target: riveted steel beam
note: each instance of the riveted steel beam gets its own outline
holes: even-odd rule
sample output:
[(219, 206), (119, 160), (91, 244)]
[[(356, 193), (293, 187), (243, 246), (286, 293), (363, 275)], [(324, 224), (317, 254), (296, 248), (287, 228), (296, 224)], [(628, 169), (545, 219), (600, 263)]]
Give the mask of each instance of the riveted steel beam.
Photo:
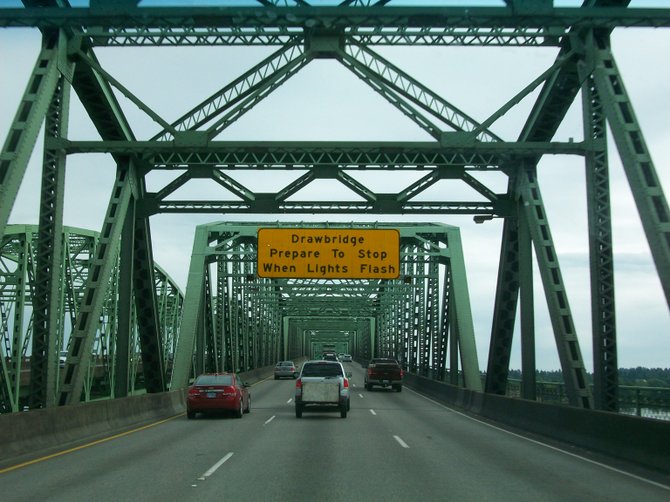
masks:
[(116, 178), (114, 194), (107, 209), (105, 220), (95, 254), (92, 258), (91, 271), (87, 280), (86, 292), (80, 304), (75, 326), (72, 334), (58, 399), (60, 405), (79, 403), (84, 384), (86, 369), (85, 361), (93, 345), (104, 302), (106, 289), (112, 274), (115, 258), (118, 254), (121, 232), (132, 193), (131, 183), (133, 178), (130, 165), (119, 167)]
[(594, 49), (595, 55), (594, 82), (603, 107), (603, 112), (607, 119), (613, 134), (642, 224), (667, 302), (670, 307), (670, 210), (662, 186), (629, 97), (613, 56), (607, 39), (596, 39)]
[[(62, 273), (63, 230), (62, 226), (65, 182), (65, 157), (61, 152), (45, 148), (43, 162), (40, 213), (40, 228), (36, 264), (36, 279), (33, 302), (33, 338), (31, 357), (30, 408), (40, 408), (56, 405), (58, 337), (58, 325), (63, 314), (59, 310)], [(69, 108), (70, 84), (62, 76), (54, 93), (45, 124), (45, 143), (49, 144), (48, 138), (67, 137)]]
[(0, 239), (1, 239), (25, 172), (42, 123), (46, 115), (59, 82), (60, 73), (58, 67), (58, 43), (51, 39), (45, 39), (15, 116), (0, 154)]
[(104, 26), (142, 28), (177, 27), (189, 26), (198, 27), (235, 27), (328, 28), (333, 26), (370, 28), (396, 26), (421, 27), (436, 27), (451, 26), (462, 27), (481, 26), (543, 28), (549, 26), (563, 28), (600, 28), (611, 29), (618, 26), (655, 27), (670, 26), (670, 13), (662, 8), (583, 7), (579, 9), (555, 7), (539, 13), (516, 12), (509, 7), (455, 7), (451, 6), (427, 7), (406, 6), (384, 7), (375, 6), (345, 7), (320, 6), (307, 9), (295, 6), (279, 7), (130, 7), (111, 9), (53, 7), (47, 6), (31, 8), (7, 8), (0, 11), (0, 27), (70, 28), (75, 29)]

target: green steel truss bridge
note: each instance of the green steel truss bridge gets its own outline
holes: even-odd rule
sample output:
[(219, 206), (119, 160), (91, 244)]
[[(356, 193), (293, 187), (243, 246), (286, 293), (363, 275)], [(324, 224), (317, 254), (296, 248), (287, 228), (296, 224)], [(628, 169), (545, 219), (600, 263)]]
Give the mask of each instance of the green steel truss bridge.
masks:
[[(609, 36), (615, 27), (670, 27), (670, 8), (630, 9), (628, 0), (585, 0), (580, 8), (558, 8), (549, 0), (506, 0), (496, 7), (444, 6), (386, 0), (256, 0), (223, 7), (149, 7), (136, 0), (73, 2), (66, 0), (24, 0), (20, 6), (0, 9), (0, 28), (30, 27), (42, 33), (42, 46), (0, 155), (0, 240), (2, 247), (2, 400), (13, 412), (19, 407), (20, 360), (30, 353), (29, 406), (40, 407), (74, 404), (101, 391), (93, 376), (99, 361), (111, 397), (132, 393), (139, 378), (148, 393), (184, 386), (195, 372), (206, 370), (248, 370), (309, 352), (310, 343), (346, 341), (356, 357), (364, 359), (374, 354), (399, 356), (411, 371), (488, 393), (505, 394), (516, 319), (519, 315), (523, 361), (523, 397), (534, 400), (533, 256), (537, 263), (571, 406), (617, 410), (617, 354), (611, 216), (606, 127), (611, 129), (666, 298), (670, 302), (670, 210), (611, 48)], [(316, 59), (339, 62), (433, 139), (421, 142), (226, 142), (226, 129)], [(259, 279), (256, 268), (257, 237), (258, 215), (306, 214), (361, 215), (417, 215), (417, 224), (321, 223), (335, 227), (391, 226), (401, 231), (401, 276), (395, 280), (343, 280)], [(379, 46), (554, 47), (556, 61), (482, 122), (478, 121), (380, 55)], [(123, 48), (143, 46), (275, 46), (272, 53), (174, 121), (167, 121), (106, 70), (96, 55), (97, 47)], [(595, 385), (591, 392), (537, 176), (537, 163), (546, 155), (578, 155), (585, 160), (587, 183)], [(426, 215), (473, 215), (476, 221), (504, 218), (486, 377), (482, 385), (476, 354), (465, 270), (458, 228), (422, 222)], [(115, 160), (116, 174), (101, 230), (95, 234), (63, 227), (64, 178), (68, 156), (103, 153)], [(247, 223), (225, 222), (198, 227), (184, 298), (153, 260), (150, 218), (162, 212), (249, 216)], [(35, 227), (8, 226), (9, 216), (43, 125), (43, 155), (39, 221)], [(295, 180), (270, 192), (253, 191), (232, 174), (236, 172), (302, 172)], [(490, 128), (520, 101), (535, 93), (535, 103), (515, 138), (499, 138)], [(198, 178), (212, 180), (231, 192), (230, 200), (175, 200), (173, 193)], [(83, 142), (67, 135), (72, 90), (77, 96), (101, 139)], [(380, 193), (353, 176), (362, 170), (378, 178), (390, 172), (418, 172), (418, 180), (393, 193)], [(336, 180), (357, 195), (357, 200), (302, 200), (300, 190), (318, 180)], [(552, 138), (578, 96), (585, 129), (583, 142), (555, 142)], [(478, 193), (474, 200), (427, 199), (421, 195), (441, 180), (457, 180)], [(120, 93), (161, 128), (150, 138), (138, 138), (116, 97)], [(147, 175), (170, 170), (182, 173), (156, 191), (147, 190)], [(508, 188), (498, 193), (477, 178), (481, 171), (503, 174)], [(59, 365), (60, 350), (68, 350), (62, 369)]]
[[(35, 225), (8, 225), (0, 247), (0, 312), (2, 340), (2, 365), (3, 385), (1, 389), (3, 411), (18, 411), (23, 406), (35, 404), (30, 400), (42, 392), (40, 386), (46, 386), (47, 392), (55, 394), (66, 363), (69, 336), (76, 321), (91, 269), (90, 265), (98, 246), (99, 236), (97, 232), (67, 227), (61, 228), (62, 260), (58, 267), (60, 287), (56, 305), (58, 314), (53, 334), (48, 341), (56, 345), (48, 351), (54, 359), (54, 364), (48, 364), (48, 373), (44, 375), (34, 374), (38, 366), (26, 364), (33, 340), (36, 275), (36, 269), (39, 252), (39, 227)], [(119, 299), (124, 285), (119, 273), (121, 269), (117, 263), (109, 280), (96, 328), (96, 334), (86, 366), (83, 389), (83, 396), (86, 401), (104, 396), (126, 395), (144, 388), (142, 369), (142, 354), (137, 321), (137, 313), (131, 304), (130, 320), (119, 319)], [(159, 265), (154, 264), (155, 294), (161, 330), (163, 360), (169, 361), (175, 352), (183, 304), (183, 293)]]

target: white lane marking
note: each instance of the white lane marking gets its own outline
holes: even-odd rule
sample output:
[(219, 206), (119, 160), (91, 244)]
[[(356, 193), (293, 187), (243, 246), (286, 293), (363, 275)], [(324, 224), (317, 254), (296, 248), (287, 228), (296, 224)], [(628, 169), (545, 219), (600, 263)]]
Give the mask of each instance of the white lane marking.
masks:
[(270, 423), (271, 421), (275, 419), (275, 416), (270, 417), (268, 420), (267, 419), (264, 423), (264, 425), (266, 425)]
[(435, 404), (463, 417), (491, 428), (549, 449), (600, 467), (649, 484), (670, 491), (670, 486), (662, 484), (602, 463), (587, 458), (579, 455), (524, 436), (504, 429), (483, 421), (477, 419), (447, 406), (423, 395), (409, 388), (405, 387), (409, 391)]
[(202, 481), (203, 480), (204, 480), (211, 475), (228, 460), (233, 456), (233, 452), (230, 452), (226, 455), (215, 464), (199, 478), (198, 479)]
[(287, 404), (290, 404), (292, 402), (293, 398), (290, 398), (287, 402)]
[(409, 448), (409, 447), (399, 436), (395, 435), (394, 434), (394, 439), (404, 448)]
[(359, 393), (358, 396), (359, 394), (360, 398), (364, 398), (363, 394)]
[(372, 415), (377, 415), (375, 411), (372, 409), (369, 410)]

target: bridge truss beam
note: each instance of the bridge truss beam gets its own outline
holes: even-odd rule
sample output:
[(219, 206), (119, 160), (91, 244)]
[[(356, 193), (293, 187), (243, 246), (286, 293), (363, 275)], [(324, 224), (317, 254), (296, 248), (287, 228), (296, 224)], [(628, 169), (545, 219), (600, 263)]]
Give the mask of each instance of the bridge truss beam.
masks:
[[(0, 247), (0, 302), (2, 309), (0, 396), (0, 409), (4, 411), (19, 411), (25, 407), (40, 407), (43, 399), (46, 406), (54, 404), (61, 391), (62, 377), (72, 358), (71, 345), (77, 341), (74, 335), (76, 319), (80, 317), (82, 298), (87, 294), (89, 277), (94, 271), (91, 260), (100, 250), (100, 237), (94, 232), (62, 226), (62, 251), (56, 264), (57, 286), (55, 311), (60, 315), (52, 329), (55, 335), (44, 350), (48, 368), (54, 373), (53, 384), (45, 395), (45, 389), (34, 384), (34, 362), (45, 364), (32, 356), (32, 349), (42, 341), (35, 341), (38, 331), (36, 325), (37, 312), (35, 307), (41, 237), (40, 226), (9, 225)], [(103, 397), (121, 397), (146, 388), (146, 378), (143, 368), (142, 345), (139, 326), (141, 315), (134, 307), (130, 313), (130, 330), (127, 352), (119, 351), (121, 326), (118, 317), (123, 307), (119, 288), (121, 276), (118, 266), (120, 256), (116, 255), (108, 286), (104, 288), (103, 304), (98, 317), (92, 321), (95, 325), (95, 336), (90, 349), (81, 358), (81, 365), (85, 368), (81, 399), (86, 401)], [(162, 357), (168, 361), (174, 353), (181, 319), (183, 296), (176, 283), (158, 266), (154, 272), (157, 307), (163, 332)], [(119, 367), (126, 368), (127, 374), (119, 374)], [(119, 390), (118, 381), (128, 385)]]
[[(54, 344), (55, 289), (45, 274), (58, 252), (59, 199), (64, 191), (53, 170), (62, 170), (69, 155), (98, 152), (110, 154), (118, 171), (83, 303), (73, 308), (75, 330), (58, 403), (77, 403), (85, 385), (85, 359), (95, 342), (96, 325), (120, 248), (122, 252), (124, 291), (135, 290), (145, 376), (150, 392), (166, 389), (165, 347), (154, 289), (150, 216), (160, 213), (276, 214), (280, 213), (471, 214), (478, 218), (505, 217), (486, 385), (487, 392), (504, 393), (520, 294), (525, 382), (529, 386), (534, 370), (531, 244), (535, 250), (571, 404), (591, 408), (592, 401), (536, 173), (538, 161), (546, 154), (580, 155), (586, 159), (589, 208), (591, 260), (597, 407), (612, 410), (616, 392), (616, 343), (610, 233), (608, 229), (609, 199), (602, 132), (605, 119), (612, 129), (669, 305), (670, 297), (667, 202), (609, 47), (608, 33), (617, 26), (670, 27), (670, 9), (630, 9), (627, 0), (586, 0), (582, 8), (553, 8), (548, 1), (532, 7), (529, 2), (508, 1), (506, 8), (402, 7), (391, 2), (344, 2), (332, 7), (311, 7), (307, 1), (263, 2), (252, 8), (144, 8), (131, 1), (111, 7), (93, 1), (90, 8), (70, 8), (66, 0), (24, 0), (25, 9), (0, 9), (0, 27), (29, 26), (42, 30), (44, 45), (0, 156), (0, 233), (2, 237), (42, 121), (47, 118), (40, 240), (36, 288), (39, 322), (34, 348), (44, 358), (35, 366), (34, 402), (48, 404)], [(425, 144), (247, 144), (216, 141), (218, 135), (311, 61), (325, 58), (340, 62), (436, 140)], [(383, 45), (502, 45), (559, 47), (555, 63), (480, 124), (371, 49)], [(276, 45), (277, 51), (170, 124), (101, 66), (94, 53), (95, 46), (133, 47), (143, 45)], [(274, 313), (251, 318), (240, 309), (265, 313), (265, 304), (283, 301), (272, 287), (262, 293), (252, 287), (253, 266), (233, 259), (225, 272), (244, 281), (220, 283), (218, 277), (202, 276), (200, 284), (217, 285), (215, 313), (209, 312), (197, 332), (203, 337), (183, 345), (207, 350), (198, 354), (197, 364), (246, 368), (262, 363), (281, 345), (259, 331), (280, 321)], [(463, 328), (462, 310), (431, 304), (427, 319), (410, 318), (406, 310), (412, 302), (426, 303), (440, 283), (431, 278), (411, 300), (393, 302), (378, 324), (400, 322), (413, 330), (403, 339), (376, 339), (369, 349), (402, 354), (425, 373), (429, 350), (440, 355), (437, 374), (458, 365), (454, 354), (472, 352), (457, 335), (446, 338), (445, 326), (454, 323), (454, 334)], [(517, 102), (543, 85), (517, 142), (505, 142), (489, 128)], [(73, 141), (67, 138), (67, 81), (71, 82), (102, 141)], [(580, 89), (584, 92), (585, 141), (579, 144), (550, 142)], [(356, 178), (355, 172), (392, 171), (426, 171), (421, 179), (390, 193), (378, 193)], [(270, 193), (255, 192), (236, 179), (235, 171), (303, 171), (296, 180)], [(113, 93), (119, 92), (162, 128), (148, 141), (137, 140)], [(192, 180), (205, 178), (216, 182), (231, 194), (222, 201), (174, 200), (173, 194)], [(316, 180), (335, 179), (357, 196), (353, 200), (303, 201), (299, 192)], [(458, 180), (477, 192), (475, 201), (422, 200), (427, 189), (443, 180)], [(183, 175), (153, 193), (146, 190), (145, 175), (159, 170), (183, 170)], [(507, 193), (496, 193), (477, 178), (477, 171), (499, 172), (509, 178)], [(196, 310), (183, 317), (189, 323), (213, 306), (209, 286), (191, 299)], [(459, 277), (450, 271), (442, 282), (442, 294), (448, 297)], [(179, 354), (179, 383), (187, 380), (189, 354)], [(441, 338), (426, 339), (441, 315)], [(231, 332), (220, 341), (213, 337), (223, 323)], [(338, 309), (314, 303), (313, 312)], [(403, 298), (401, 284), (388, 289)], [(120, 314), (127, 326), (130, 307)], [(244, 333), (243, 338), (230, 339), (232, 332)], [(449, 366), (442, 355), (450, 347)], [(64, 121), (54, 128), (56, 114)]]

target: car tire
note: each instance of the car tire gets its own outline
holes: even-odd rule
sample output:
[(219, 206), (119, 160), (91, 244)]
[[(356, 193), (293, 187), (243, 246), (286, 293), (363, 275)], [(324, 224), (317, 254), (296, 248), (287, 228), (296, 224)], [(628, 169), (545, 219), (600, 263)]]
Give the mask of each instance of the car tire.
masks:
[(372, 389), (372, 385), (367, 383), (366, 382), (365, 387), (367, 391), (371, 391)]
[(397, 392), (402, 392), (402, 385), (398, 385), (396, 388)]
[(279, 378), (276, 374), (274, 377), (274, 380), (278, 380)]
[(340, 409), (340, 417), (342, 418), (346, 418), (347, 416), (347, 407), (346, 405), (342, 405)]
[(239, 409), (235, 411), (235, 417), (238, 418), (242, 418), (243, 414), (243, 402), (241, 398), (240, 400)]
[(187, 410), (187, 418), (190, 419), (194, 419), (196, 415), (196, 413), (195, 411)]
[(303, 414), (302, 406), (296, 404), (295, 408), (295, 412), (296, 418), (302, 418), (302, 412)]
[(250, 413), (250, 400), (251, 402), (250, 396), (247, 401), (247, 405), (244, 411), (246, 414)]

